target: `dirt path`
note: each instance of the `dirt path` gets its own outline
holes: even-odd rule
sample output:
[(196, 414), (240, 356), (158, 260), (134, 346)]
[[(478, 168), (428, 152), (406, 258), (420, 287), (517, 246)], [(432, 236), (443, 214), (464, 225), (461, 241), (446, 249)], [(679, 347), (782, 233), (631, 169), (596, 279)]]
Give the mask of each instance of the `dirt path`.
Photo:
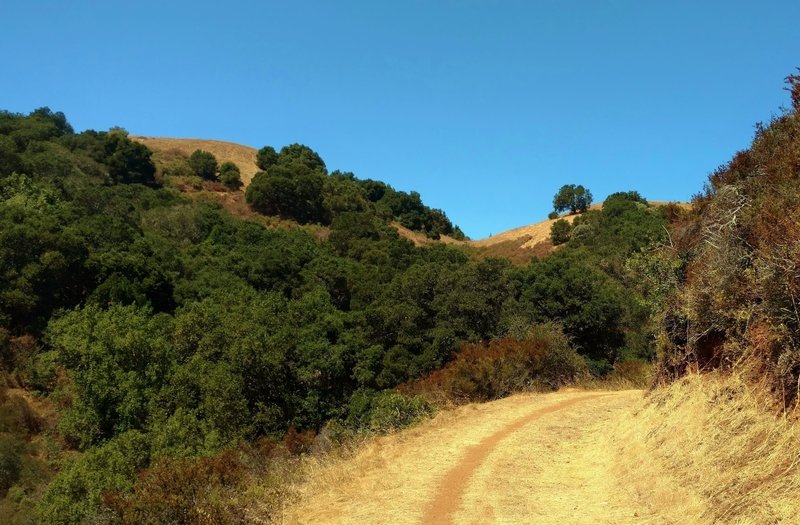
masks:
[(630, 450), (628, 420), (641, 401), (641, 391), (618, 392), (564, 392), (542, 395), (520, 395), (491, 403), (472, 405), (441, 414), (428, 423), (370, 443), (353, 458), (319, 466), (302, 495), (302, 503), (287, 510), (285, 519), (287, 523), (410, 524), (482, 524), (499, 523), (576, 524), (654, 524), (681, 523), (686, 516), (673, 515), (680, 508), (673, 496), (666, 506), (654, 487), (673, 487), (666, 474), (654, 483), (652, 471), (639, 477), (625, 459)]

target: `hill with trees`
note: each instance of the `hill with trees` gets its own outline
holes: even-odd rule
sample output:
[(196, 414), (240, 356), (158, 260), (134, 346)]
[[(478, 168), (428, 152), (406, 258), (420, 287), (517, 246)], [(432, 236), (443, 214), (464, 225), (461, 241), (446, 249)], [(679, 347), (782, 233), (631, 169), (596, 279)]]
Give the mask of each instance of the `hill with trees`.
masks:
[[(328, 169), (319, 154), (300, 144), (251, 151), (257, 171), (246, 186), (245, 167), (204, 147), (158, 155), (120, 129), (75, 132), (63, 114), (43, 108), (24, 115), (0, 111), (0, 511), (9, 523), (51, 523), (180, 521), (201, 507), (227, 521), (253, 502), (232, 497), (254, 477), (264, 480), (278, 470), (289, 476), (294, 455), (359, 432), (381, 432), (420, 420), (444, 404), (496, 399), (519, 389), (552, 389), (584, 377), (604, 378), (656, 362), (660, 382), (671, 382), (694, 370), (726, 370), (767, 386), (776, 407), (796, 407), (800, 367), (797, 353), (800, 238), (798, 207), (800, 79), (790, 76), (793, 108), (758, 128), (752, 146), (713, 173), (691, 206), (651, 203), (635, 191), (617, 192), (592, 207), (585, 188), (573, 213), (534, 226), (548, 248), (524, 264), (478, 251), (483, 247), (520, 246), (533, 238), (525, 228), (471, 244), (448, 239), (462, 236), (443, 212), (425, 206), (418, 193), (397, 191), (386, 183)], [(228, 195), (239, 195), (239, 209), (224, 204)], [(283, 477), (268, 488), (279, 495)]]
[[(272, 228), (232, 215), (220, 204), (180, 190), (169, 181), (192, 154), (158, 158), (122, 130), (74, 132), (63, 114), (44, 108), (27, 115), (0, 112), (0, 356), (4, 368), (0, 428), (2, 510), (12, 524), (34, 514), (41, 523), (80, 523), (116, 509), (112, 496), (136, 506), (137, 475), (176, 460), (194, 469), (237, 448), (317, 431), (334, 421), (349, 428), (382, 428), (396, 414), (426, 410), (422, 395), (390, 393), (396, 386), (417, 384), (435, 370), (448, 370), (437, 382), (454, 381), (451, 392), (495, 392), (483, 383), (481, 345), (489, 345), (488, 360), (522, 359), (526, 355), (565, 355), (563, 379), (589, 371), (602, 377), (618, 363), (652, 357), (650, 310), (643, 295), (633, 294), (626, 259), (666, 239), (667, 212), (621, 195), (580, 216), (583, 230), (552, 255), (520, 268), (503, 259), (474, 260), (461, 247), (435, 243), (419, 247), (398, 235), (394, 222), (428, 237), (460, 234), (442, 212), (424, 206), (418, 194), (400, 192), (383, 183), (340, 172), (328, 173), (321, 157), (305, 146), (293, 145), (261, 154), (261, 169), (246, 189), (253, 216), (272, 213), (328, 229), (327, 239), (305, 228)], [(200, 170), (230, 162), (198, 153)], [(520, 376), (519, 385), (538, 381), (537, 377)]]

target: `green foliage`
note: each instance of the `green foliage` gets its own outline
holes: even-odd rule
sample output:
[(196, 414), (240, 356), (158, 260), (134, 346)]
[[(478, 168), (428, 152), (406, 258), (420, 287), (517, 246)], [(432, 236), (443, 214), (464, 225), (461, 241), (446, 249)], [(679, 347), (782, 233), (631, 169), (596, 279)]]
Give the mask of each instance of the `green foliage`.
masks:
[(212, 153), (198, 149), (193, 152), (189, 157), (187, 161), (189, 166), (194, 174), (199, 177), (206, 180), (216, 180), (217, 178), (218, 163), (215, 157)]
[(168, 340), (170, 325), (169, 318), (151, 315), (148, 309), (134, 307), (113, 306), (105, 311), (90, 305), (50, 322), (47, 332), (47, 341), (57, 354), (62, 365), (72, 370), (75, 393), (73, 404), (62, 416), (60, 427), (69, 440), (84, 450), (125, 431), (144, 428), (148, 414), (148, 404), (167, 377), (174, 360)]
[(230, 190), (238, 190), (243, 185), (240, 174), (240, 170), (235, 163), (229, 161), (222, 164), (219, 169), (219, 180)]
[(550, 235), (551, 241), (554, 245), (558, 245), (566, 243), (570, 239), (572, 231), (572, 226), (570, 222), (564, 219), (560, 219), (552, 223)]
[[(330, 228), (271, 229), (232, 217), (219, 204), (183, 198), (176, 191), (154, 187), (147, 148), (134, 146), (123, 131), (74, 133), (57, 114), (41, 112), (27, 116), (0, 113), (0, 170), (14, 169), (0, 177), (0, 357), (7, 376), (58, 405), (57, 424), (32, 418), (23, 405), (0, 405), (0, 430), (23, 427), (30, 436), (47, 428), (49, 442), (75, 448), (38, 505), (39, 522), (70, 523), (111, 518), (158, 521), (190, 510), (192, 500), (181, 487), (193, 473), (207, 472), (199, 458), (222, 457), (226, 450), (286, 435), (287, 449), (307, 450), (314, 431), (335, 420), (380, 430), (403, 425), (430, 413), (430, 404), (423, 399), (386, 392), (403, 383), (412, 384), (445, 366), (449, 390), (462, 397), (489, 398), (520, 388), (549, 388), (575, 377), (588, 361), (598, 373), (625, 359), (647, 356), (651, 350), (653, 324), (645, 322), (656, 300), (630, 282), (634, 260), (646, 245), (665, 240), (664, 216), (632, 195), (611, 198), (603, 209), (578, 216), (570, 242), (549, 257), (520, 269), (503, 260), (471, 261), (464, 251), (439, 244), (423, 249), (400, 237), (392, 221), (433, 236), (464, 237), (442, 212), (425, 206), (418, 194), (342, 172), (328, 173), (320, 156), (301, 144), (260, 151), (260, 172), (245, 193), (252, 209), (306, 223), (330, 224)], [(10, 490), (31, 495), (15, 512), (22, 516), (41, 489), (24, 477), (34, 449), (23, 448), (21, 478)], [(189, 484), (207, 503), (236, 489), (236, 482), (207, 489)], [(559, 322), (572, 343), (560, 335), (529, 335), (530, 325)], [(178, 469), (168, 503), (159, 498), (159, 484), (169, 482), (169, 468)], [(188, 160), (162, 167), (162, 175), (187, 176)], [(137, 487), (133, 472), (149, 466), (153, 475)], [(232, 165), (223, 164), (221, 174), (236, 173)], [(106, 513), (98, 514), (104, 492)]]
[(555, 211), (553, 211), (548, 214), (548, 219), (551, 220), (557, 219), (559, 217), (559, 213)]
[(278, 154), (274, 148), (270, 146), (265, 146), (258, 150), (256, 158), (256, 165), (263, 171), (267, 171), (278, 162)]
[(554, 211), (561, 212), (569, 210), (573, 213), (581, 212), (585, 212), (592, 203), (592, 193), (581, 185), (568, 184), (561, 187), (554, 197), (553, 203)]
[(37, 523), (57, 525), (76, 525), (94, 520), (99, 517), (101, 499), (104, 492), (109, 490), (130, 491), (134, 484), (135, 473), (149, 462), (149, 444), (145, 435), (136, 431), (128, 431), (100, 447), (91, 449), (66, 466), (49, 486), (37, 509), (36, 515)]
[(377, 432), (387, 432), (407, 427), (431, 416), (434, 412), (434, 407), (424, 396), (407, 396), (399, 393), (386, 391), (372, 397), (369, 402), (369, 408), (362, 417), (367, 427), (371, 430)]
[(278, 153), (268, 146), (259, 150), (256, 163), (263, 171), (255, 175), (246, 192), (246, 199), (251, 208), (261, 213), (295, 220), (303, 224), (311, 222), (329, 224), (339, 215), (349, 213), (369, 213), (385, 222), (394, 220), (409, 229), (426, 233), (429, 237), (437, 239), (442, 235), (448, 235), (458, 239), (465, 239), (463, 232), (452, 224), (443, 211), (429, 208), (423, 204), (419, 194), (400, 192), (379, 181), (357, 179), (352, 173), (335, 172), (328, 174), (324, 162), (317, 153), (306, 146), (294, 144), (285, 147)]

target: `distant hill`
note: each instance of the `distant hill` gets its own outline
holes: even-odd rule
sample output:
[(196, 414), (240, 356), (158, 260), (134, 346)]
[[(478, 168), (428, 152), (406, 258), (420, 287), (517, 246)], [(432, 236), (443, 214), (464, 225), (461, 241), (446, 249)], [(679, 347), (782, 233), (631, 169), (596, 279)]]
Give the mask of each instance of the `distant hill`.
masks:
[[(440, 243), (465, 246), (474, 250), (479, 258), (487, 258), (492, 257), (507, 258), (518, 264), (525, 264), (533, 258), (547, 255), (555, 248), (550, 241), (550, 231), (554, 220), (546, 219), (540, 222), (514, 228), (482, 239), (461, 241), (447, 236), (442, 236), (437, 240), (432, 239), (420, 232), (416, 232), (404, 227), (396, 222), (392, 223), (401, 236), (411, 241), (417, 246), (424, 246)], [(240, 169), (245, 188), (259, 170), (255, 163), (257, 149), (252, 147), (224, 141), (203, 139), (132, 136), (130, 138), (147, 146), (157, 155), (166, 160), (173, 156), (188, 157), (194, 150), (201, 149), (211, 152), (220, 163), (228, 161), (234, 162)], [(241, 197), (228, 195), (223, 205), (232, 199), (239, 201), (236, 215), (242, 217), (246, 208)], [(566, 214), (559, 218), (572, 222), (580, 214)], [(589, 208), (595, 210), (602, 208), (602, 203), (596, 203)], [(667, 202), (651, 202), (652, 205), (663, 205)], [(231, 204), (225, 208), (234, 208)]]

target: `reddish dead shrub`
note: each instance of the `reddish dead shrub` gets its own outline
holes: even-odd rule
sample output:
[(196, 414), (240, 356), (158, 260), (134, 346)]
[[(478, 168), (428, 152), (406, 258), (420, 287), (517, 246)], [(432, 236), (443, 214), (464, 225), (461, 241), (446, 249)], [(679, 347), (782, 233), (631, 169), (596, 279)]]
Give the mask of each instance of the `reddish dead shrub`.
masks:
[(555, 389), (561, 386), (575, 381), (587, 373), (585, 362), (569, 345), (567, 339), (561, 331), (549, 325), (534, 327), (526, 340), (506, 338), (475, 344), (464, 344), (451, 362), (444, 367), (417, 381), (400, 387), (401, 391), (408, 394), (424, 394), (439, 402), (446, 401), (460, 403), (497, 399), (518, 391)]

